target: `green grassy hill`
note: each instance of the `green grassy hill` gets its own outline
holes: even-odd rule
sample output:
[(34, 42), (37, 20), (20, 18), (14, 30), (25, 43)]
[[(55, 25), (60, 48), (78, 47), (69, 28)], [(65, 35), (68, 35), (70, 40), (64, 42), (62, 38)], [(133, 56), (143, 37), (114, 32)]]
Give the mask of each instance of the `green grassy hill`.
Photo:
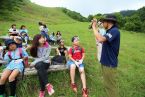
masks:
[[(27, 26), (27, 24), (29, 24), (28, 28), (31, 32), (29, 33), (34, 33), (34, 31), (37, 31), (38, 33), (38, 22), (40, 22), (40, 21), (50, 25), (63, 24), (69, 23), (69, 24), (73, 23), (77, 23), (77, 21), (76, 21), (65, 14), (64, 13), (62, 10), (62, 8), (55, 8), (43, 7), (39, 5), (37, 5), (28, 1), (27, 2), (25, 1), (24, 5), (21, 5), (19, 9), (20, 10), (16, 10), (10, 15), (5, 17), (11, 18), (7, 20), (8, 19), (3, 20), (2, 18), (2, 21), (0, 16), (0, 24), (2, 27), (0, 29), (0, 34), (7, 34), (8, 28), (10, 28), (11, 24), (16, 23), (18, 27), (18, 28), (23, 24)], [(32, 25), (33, 25), (33, 27), (29, 26)]]
[[(72, 36), (77, 35), (80, 37), (81, 45), (85, 48), (86, 52), (85, 67), (86, 68), (87, 84), (89, 91), (90, 96), (88, 97), (102, 97), (104, 93), (102, 82), (101, 66), (97, 60), (96, 54), (97, 48), (96, 50), (95, 40), (92, 32), (88, 30), (88, 24), (90, 23), (83, 23), (74, 21), (64, 14), (63, 14), (59, 8), (47, 8), (36, 5), (31, 3), (32, 4), (25, 5), (26, 7), (22, 6), (21, 13), (20, 11), (13, 14), (16, 14), (16, 21), (9, 21), (5, 20), (0, 22), (0, 29), (1, 35), (6, 34), (7, 30), (12, 23), (17, 23), (19, 27), (21, 24), (25, 24), (28, 28), (31, 36), (38, 33), (38, 27), (37, 22), (39, 21), (43, 21), (47, 23), (51, 31), (55, 31), (59, 30), (62, 31), (62, 34), (65, 41), (66, 45), (71, 45), (71, 41), (70, 40)], [(145, 97), (145, 63), (145, 59), (144, 61), (145, 55), (144, 45), (145, 43), (145, 34), (132, 32), (129, 32), (121, 30), (121, 45), (119, 58), (118, 77), (118, 82), (120, 97)], [(78, 85), (79, 90), (78, 94), (74, 94), (71, 90), (69, 85), (70, 85), (69, 73), (66, 69), (66, 71), (50, 72), (49, 75), (49, 81), (54, 85), (55, 93), (52, 97), (81, 97), (81, 87), (79, 74), (77, 71), (76, 81)], [(17, 92), (18, 97), (38, 97), (38, 90), (39, 84), (37, 76), (33, 75), (35, 76), (27, 76), (23, 81), (19, 81)], [(46, 14), (46, 13), (46, 12), (50, 14)], [(49, 97), (48, 95), (45, 97)], [(44, 11), (40, 10), (43, 9)]]

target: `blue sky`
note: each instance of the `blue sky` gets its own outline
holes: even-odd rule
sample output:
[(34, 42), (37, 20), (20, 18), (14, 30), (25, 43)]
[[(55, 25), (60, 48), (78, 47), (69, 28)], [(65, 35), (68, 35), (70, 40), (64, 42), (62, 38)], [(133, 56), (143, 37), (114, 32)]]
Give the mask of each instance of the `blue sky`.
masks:
[(36, 3), (37, 4), (48, 7), (64, 7), (81, 13), (82, 15), (87, 16), (90, 14), (104, 13), (108, 13), (117, 12), (123, 10), (133, 10), (138, 9), (144, 6), (145, 6), (145, 0), (31, 0), (31, 1)]

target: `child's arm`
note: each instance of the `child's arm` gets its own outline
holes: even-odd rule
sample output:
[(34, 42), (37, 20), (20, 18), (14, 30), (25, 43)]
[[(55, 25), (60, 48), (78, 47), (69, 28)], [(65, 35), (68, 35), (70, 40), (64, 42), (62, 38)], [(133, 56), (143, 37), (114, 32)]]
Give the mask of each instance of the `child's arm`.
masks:
[(59, 49), (58, 48), (56, 49), (57, 55), (61, 55)]
[(69, 54), (69, 59), (74, 62), (77, 62), (72, 58), (72, 54)]
[(27, 54), (26, 50), (22, 49), (22, 54), (23, 58), (22, 59), (24, 60), (28, 58), (28, 52)]
[(82, 64), (84, 59), (85, 59), (85, 51), (82, 47), (82, 57), (80, 61), (79, 59), (79, 64)]
[(4, 56), (4, 60), (6, 63), (4, 64), (8, 64), (11, 60), (8, 55), (8, 51)]
[(76, 62), (72, 57), (72, 48), (70, 48), (68, 52), (69, 59), (74, 62)]
[(80, 60), (84, 60), (85, 58), (85, 53), (82, 54), (82, 59)]

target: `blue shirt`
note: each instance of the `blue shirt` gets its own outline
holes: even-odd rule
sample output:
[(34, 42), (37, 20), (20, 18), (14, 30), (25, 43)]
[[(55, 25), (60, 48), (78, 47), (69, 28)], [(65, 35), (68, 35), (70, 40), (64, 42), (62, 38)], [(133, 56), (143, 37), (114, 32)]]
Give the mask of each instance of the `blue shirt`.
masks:
[(106, 34), (106, 30), (103, 28), (99, 28), (99, 33), (104, 36)]
[[(20, 53), (18, 47), (15, 51), (11, 51), (11, 55), (12, 59), (19, 59), (21, 58)], [(4, 60), (8, 62), (8, 65), (10, 61), (12, 63), (10, 64), (15, 64), (14, 61), (14, 60), (11, 61), (10, 57), (9, 59), (8, 51), (4, 56)], [(22, 48), (22, 56), (24, 57), (28, 57), (28, 53), (26, 52), (27, 51)]]
[(28, 30), (26, 29), (20, 29), (19, 32), (21, 33), (26, 32), (24, 33), (28, 33)]
[(103, 42), (102, 52), (101, 59), (100, 61), (102, 65), (104, 65), (108, 67), (117, 67), (118, 61), (118, 57), (120, 45), (120, 32), (116, 26), (113, 26), (111, 29), (107, 30), (105, 35), (103, 36), (106, 37), (107, 41), (105, 42)]

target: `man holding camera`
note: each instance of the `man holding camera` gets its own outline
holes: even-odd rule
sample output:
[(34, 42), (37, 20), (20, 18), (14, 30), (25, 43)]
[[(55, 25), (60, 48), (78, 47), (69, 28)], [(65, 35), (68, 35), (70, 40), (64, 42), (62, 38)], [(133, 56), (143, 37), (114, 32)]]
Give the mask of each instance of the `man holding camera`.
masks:
[(92, 27), (95, 37), (98, 41), (103, 43), (102, 49), (102, 53), (100, 61), (102, 65), (102, 69), (104, 82), (105, 90), (107, 96), (105, 97), (118, 97), (118, 90), (116, 82), (117, 73), (116, 70), (117, 72), (118, 57), (120, 45), (120, 33), (118, 28), (116, 24), (117, 24), (117, 20), (115, 16), (113, 15), (107, 15), (105, 18), (101, 19), (101, 22), (103, 22), (103, 25), (106, 30), (106, 34), (103, 36), (99, 34), (99, 31), (97, 25), (97, 20), (93, 20), (92, 23)]

